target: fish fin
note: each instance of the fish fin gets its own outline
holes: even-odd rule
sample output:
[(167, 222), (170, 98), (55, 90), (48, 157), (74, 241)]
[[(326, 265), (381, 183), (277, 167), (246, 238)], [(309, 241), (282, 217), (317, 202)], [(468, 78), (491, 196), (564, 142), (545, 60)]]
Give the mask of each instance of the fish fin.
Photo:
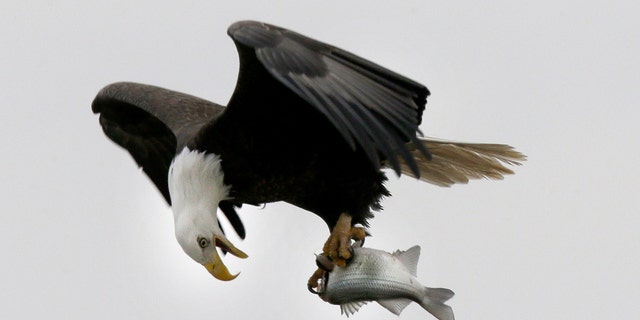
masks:
[(396, 250), (392, 255), (400, 261), (408, 270), (413, 276), (417, 276), (417, 266), (420, 254), (420, 246), (416, 245), (404, 251)]
[(345, 303), (340, 305), (341, 310), (341, 314), (345, 314), (348, 318), (351, 315), (356, 313), (361, 307), (367, 303), (367, 301), (351, 301), (353, 302)]
[(444, 288), (431, 288), (425, 287), (425, 295), (424, 299), (420, 303), (420, 305), (439, 320), (455, 320), (454, 315), (451, 307), (443, 303), (454, 296), (454, 292), (448, 289)]
[(388, 310), (396, 315), (400, 315), (400, 314), (407, 305), (411, 303), (411, 300), (402, 298), (398, 298), (400, 299), (394, 299), (380, 300), (376, 301), (382, 306)]

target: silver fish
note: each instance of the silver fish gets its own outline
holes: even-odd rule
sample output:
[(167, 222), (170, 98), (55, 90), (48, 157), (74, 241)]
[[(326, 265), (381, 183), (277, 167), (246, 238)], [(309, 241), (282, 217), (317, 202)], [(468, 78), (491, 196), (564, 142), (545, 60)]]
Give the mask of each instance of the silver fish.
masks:
[(326, 270), (323, 277), (319, 282), (317, 294), (326, 302), (340, 305), (342, 314), (351, 315), (358, 311), (360, 307), (370, 301), (374, 301), (398, 316), (411, 301), (416, 302), (439, 320), (454, 320), (454, 315), (450, 306), (443, 304), (454, 295), (453, 291), (443, 288), (429, 288), (420, 284), (415, 276), (420, 253), (420, 246), (414, 246), (407, 250), (390, 253), (372, 248), (354, 247), (352, 260), (344, 267), (335, 266), (331, 260), (325, 256), (318, 256), (316, 261), (319, 267)]

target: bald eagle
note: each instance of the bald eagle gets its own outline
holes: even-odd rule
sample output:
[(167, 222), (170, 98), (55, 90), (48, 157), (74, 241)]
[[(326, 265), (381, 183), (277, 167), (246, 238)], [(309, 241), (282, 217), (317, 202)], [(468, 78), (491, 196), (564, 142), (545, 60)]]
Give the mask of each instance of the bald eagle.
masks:
[(375, 210), (380, 210), (380, 200), (387, 195), (385, 168), (440, 186), (447, 186), (478, 178), (499, 179), (513, 172), (504, 165), (519, 164), (525, 157), (508, 145), (457, 143), (419, 137), (419, 127), (429, 91), (425, 86), (346, 51), (280, 27), (253, 21), (241, 21), (229, 26), (228, 33), (235, 43), (240, 59), (239, 73), (235, 90), (226, 107), (189, 95), (149, 85), (123, 82), (108, 85), (99, 92), (92, 104), (93, 113), (100, 113), (100, 124), (108, 137), (127, 150), (160, 191), (173, 210), (176, 238), (185, 252), (219, 280), (235, 279), (222, 262), (218, 249), (241, 258), (248, 256), (227, 239), (218, 221), (219, 208), (242, 239), (246, 232), (235, 210), (244, 204), (258, 205), (283, 200), (321, 217), (329, 227), (330, 235), (323, 248), (325, 255), (342, 262), (350, 257), (349, 241), (364, 237), (363, 229)]

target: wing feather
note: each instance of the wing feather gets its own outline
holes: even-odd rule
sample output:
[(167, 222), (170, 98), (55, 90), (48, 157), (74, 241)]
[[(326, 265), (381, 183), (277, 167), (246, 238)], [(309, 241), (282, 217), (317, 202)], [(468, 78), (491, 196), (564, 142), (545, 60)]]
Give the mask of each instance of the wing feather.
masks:
[[(160, 191), (167, 203), (171, 204), (167, 181), (168, 170), (177, 150), (181, 150), (199, 131), (202, 126), (214, 119), (223, 112), (224, 107), (193, 96), (153, 86), (135, 83), (122, 82), (109, 85), (99, 91), (92, 104), (92, 112), (100, 114), (100, 123), (105, 134), (114, 142), (127, 150)], [(238, 234), (244, 239), (245, 231), (235, 209), (239, 205), (222, 201), (220, 207)]]
[[(242, 21), (232, 25), (227, 32), (237, 45), (241, 57), (240, 78), (247, 78), (260, 67), (266, 69), (270, 75), (323, 114), (340, 133), (353, 150), (358, 146), (364, 151), (375, 166), (379, 167), (382, 160), (387, 161), (397, 173), (401, 173), (400, 158), (412, 168), (414, 176), (420, 174), (413, 154), (407, 148), (406, 143), (417, 140), (418, 125), (429, 93), (426, 87), (371, 62), (343, 50), (279, 27), (252, 21)], [(428, 151), (421, 144), (416, 144), (417, 150), (428, 159)]]

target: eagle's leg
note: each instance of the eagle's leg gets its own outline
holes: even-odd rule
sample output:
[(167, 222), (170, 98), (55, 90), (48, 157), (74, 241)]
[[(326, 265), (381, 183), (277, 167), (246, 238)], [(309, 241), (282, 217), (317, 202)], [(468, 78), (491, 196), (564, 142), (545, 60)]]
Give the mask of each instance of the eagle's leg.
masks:
[[(351, 216), (345, 213), (342, 213), (332, 231), (323, 248), (323, 254), (331, 259), (335, 265), (342, 267), (346, 266), (347, 261), (351, 258), (352, 253), (351, 244), (351, 240), (360, 241), (364, 240), (367, 234), (364, 228), (352, 226), (352, 220)], [(311, 289), (317, 287), (318, 281), (323, 275), (326, 270), (319, 267), (308, 280), (308, 287), (310, 291), (315, 292)]]
[(342, 267), (346, 265), (346, 261), (351, 258), (351, 240), (359, 241), (364, 239), (366, 235), (365, 229), (361, 227), (352, 227), (352, 220), (351, 216), (345, 213), (342, 213), (339, 218), (330, 235), (324, 245), (323, 250), (324, 255), (329, 257), (337, 265)]

